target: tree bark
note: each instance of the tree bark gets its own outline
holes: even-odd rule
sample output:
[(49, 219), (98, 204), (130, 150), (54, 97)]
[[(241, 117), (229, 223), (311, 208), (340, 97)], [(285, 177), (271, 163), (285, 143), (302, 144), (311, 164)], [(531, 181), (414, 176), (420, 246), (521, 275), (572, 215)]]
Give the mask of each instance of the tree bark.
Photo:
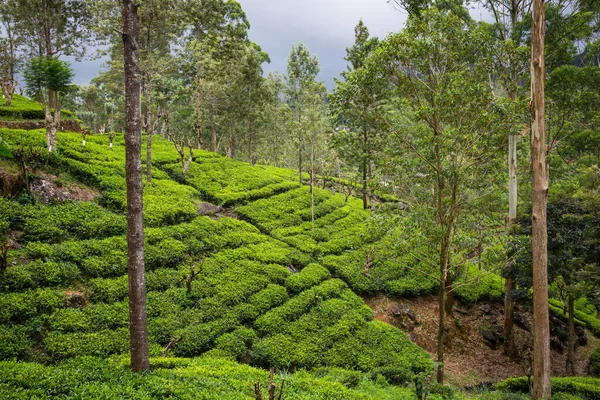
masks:
[(367, 154), (368, 136), (367, 129), (363, 127), (363, 149), (362, 172), (362, 191), (363, 209), (368, 209), (367, 188), (367, 165), (368, 161), (367, 158)]
[(142, 195), (143, 191), (141, 153), (141, 121), (139, 59), (139, 30), (137, 10), (138, 6), (136, 0), (123, 0), (122, 12), (123, 20), (124, 65), (126, 102), (126, 130), (125, 137), (126, 159), (127, 213), (128, 272), (129, 306), (130, 346), (131, 369), (135, 372), (146, 371), (150, 369), (148, 354), (148, 339), (146, 305), (146, 286), (144, 272), (144, 242), (143, 219), (143, 204)]
[(532, 194), (532, 247), (533, 281), (534, 357), (534, 378), (532, 394), (532, 399), (551, 399), (550, 369), (548, 285), (547, 264), (547, 206), (548, 184), (545, 155), (545, 107), (544, 88), (545, 70), (544, 49), (545, 15), (543, 0), (534, 0), (533, 8), (531, 50), (531, 111), (532, 115), (531, 134)]
[(303, 147), (303, 138), (301, 122), (301, 110), (299, 110), (299, 115), (298, 119), (299, 127), (298, 133), (299, 145), (299, 161), (298, 165), (299, 183), (302, 184), (302, 175)]
[(505, 339), (504, 346), (504, 354), (511, 358), (515, 356), (516, 353), (514, 335), (514, 312), (515, 302), (511, 295), (511, 293), (516, 287), (515, 281), (511, 278), (507, 278), (505, 284), (504, 314), (504, 335)]
[[(145, 85), (146, 109), (146, 114), (145, 119), (147, 139), (146, 146), (146, 178), (147, 182), (152, 183), (152, 171), (151, 167), (152, 151), (152, 136), (153, 132), (152, 115), (152, 92), (151, 83), (150, 60), (150, 56), (148, 56), (148, 70), (146, 74)], [(150, 52), (149, 48), (147, 51)]]
[(211, 124), (211, 129), (212, 147), (212, 151), (216, 153), (217, 151), (218, 153), (217, 135), (214, 120), (213, 120)]
[(440, 286), (438, 299), (439, 317), (437, 340), (437, 362), (439, 363), (437, 367), (437, 382), (442, 385), (444, 381), (444, 349), (445, 327), (445, 307), (446, 309), (445, 300), (445, 276), (446, 270), (445, 261), (441, 256), (440, 263)]
[(574, 297), (571, 293), (568, 296), (568, 347), (567, 345), (568, 350), (566, 364), (566, 370), (567, 374), (572, 376), (575, 375), (575, 337), (574, 314)]

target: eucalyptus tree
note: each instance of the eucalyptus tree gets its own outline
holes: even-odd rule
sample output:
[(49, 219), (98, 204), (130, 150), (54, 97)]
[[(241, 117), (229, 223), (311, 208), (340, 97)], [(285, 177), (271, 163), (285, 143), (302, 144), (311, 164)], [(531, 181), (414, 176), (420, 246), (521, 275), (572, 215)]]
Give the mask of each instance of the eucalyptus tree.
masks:
[[(419, 17), (410, 17), (403, 32), (388, 37), (368, 60), (366, 68), (381, 70), (393, 90), (382, 118), (397, 145), (395, 162), (401, 166), (402, 180), (413, 183), (405, 194), (413, 205), (410, 215), (428, 245), (436, 247), (437, 279), (439, 286), (439, 321), (437, 343), (437, 359), (440, 363), (437, 372), (438, 382), (444, 382), (444, 353), (445, 321), (447, 313), (452, 310), (453, 296), (453, 277), (464, 263), (464, 258), (458, 256), (465, 253), (456, 237), (461, 224), (464, 212), (480, 194), (492, 189), (487, 178), (496, 167), (494, 159), (494, 140), (503, 126), (497, 111), (496, 100), (489, 84), (489, 73), (493, 64), (493, 41), (485, 24), (466, 23), (455, 14), (432, 8), (422, 11)], [(413, 246), (404, 249), (410, 252)]]
[(303, 114), (305, 112), (306, 104), (310, 99), (310, 89), (314, 84), (316, 77), (320, 70), (319, 62), (316, 56), (311, 56), (308, 47), (302, 43), (293, 45), (288, 57), (286, 81), (286, 87), (285, 92), (293, 112), (296, 122), (298, 154), (298, 172), (300, 184), (302, 183), (304, 135), (306, 128), (304, 125)]
[(22, 57), (18, 54), (23, 42), (22, 36), (18, 34), (16, 27), (17, 21), (8, 4), (8, 0), (0, 0), (0, 23), (2, 35), (0, 38), (0, 82), (3, 95), (6, 101), (6, 106), (11, 106), (13, 95), (18, 84), (16, 77), (18, 70), (22, 63)]
[(130, 349), (131, 368), (135, 372), (149, 371), (148, 334), (146, 303), (146, 285), (144, 273), (144, 240), (143, 217), (143, 191), (141, 153), (141, 124), (139, 52), (139, 37), (138, 8), (137, 0), (123, 0), (122, 4), (124, 64), (126, 108), (126, 129), (125, 136), (126, 158), (127, 212), (128, 274)]
[(259, 149), (263, 162), (267, 165), (273, 162), (274, 167), (280, 167), (284, 161), (284, 157), (285, 150), (288, 145), (291, 128), (292, 113), (288, 103), (284, 101), (283, 92), (285, 85), (282, 74), (270, 72), (266, 78), (264, 84), (264, 89), (266, 92), (266, 101), (263, 110), (263, 133), (264, 139)]
[[(522, 83), (526, 78), (527, 72), (526, 57), (529, 51), (523, 29), (523, 21), (530, 11), (531, 0), (478, 0), (491, 12), (495, 23), (493, 27), (496, 36), (503, 44), (499, 47), (498, 66), (495, 70), (497, 85), (496, 91), (501, 95), (506, 94), (509, 100), (508, 106), (517, 117), (509, 127), (507, 134), (508, 152), (507, 156), (508, 178), (508, 212), (505, 222), (505, 230), (507, 235), (511, 235), (517, 225), (518, 211), (518, 182), (517, 169), (518, 161), (518, 140), (521, 134), (526, 128), (528, 117), (525, 111), (524, 87)], [(515, 306), (514, 293), (516, 286), (515, 280), (510, 268), (504, 268), (505, 279), (504, 320), (504, 354), (513, 358), (516, 354), (514, 334), (514, 310)]]
[(545, 148), (546, 144), (545, 103), (544, 81), (545, 77), (545, 13), (543, 0), (534, 0), (531, 33), (531, 100), (530, 107), (532, 116), (531, 131), (532, 197), (532, 247), (533, 293), (534, 342), (533, 358), (534, 380), (532, 392), (532, 399), (550, 399), (551, 395), (550, 376), (550, 350), (549, 343), (550, 337), (549, 326), (547, 262), (547, 213), (548, 179)]
[(238, 79), (236, 93), (240, 98), (240, 114), (245, 121), (242, 125), (245, 129), (245, 136), (247, 147), (249, 164), (254, 165), (255, 161), (255, 148), (260, 138), (260, 132), (263, 127), (263, 110), (267, 106), (268, 94), (263, 75), (262, 63), (270, 62), (268, 54), (262, 51), (260, 47), (253, 42), (247, 48), (244, 56), (240, 63), (241, 69)]
[(368, 56), (378, 45), (378, 38), (370, 38), (368, 30), (361, 20), (355, 28), (355, 44), (351, 47), (346, 49), (346, 59), (350, 64), (347, 71), (342, 72), (343, 80), (335, 80), (336, 86), (331, 98), (332, 111), (339, 127), (334, 136), (334, 142), (340, 156), (348, 165), (357, 166), (361, 176), (363, 208), (367, 209), (369, 204), (368, 193), (368, 182), (373, 180), (373, 165), (381, 147), (381, 135), (383, 130), (377, 117), (378, 111), (388, 83), (376, 71), (363, 68), (363, 64)]
[[(91, 20), (88, 7), (88, 1), (84, 0), (6, 0), (6, 6), (9, 12), (18, 24), (14, 24), (14, 32), (21, 37), (26, 47), (26, 53), (31, 57), (44, 57), (50, 60), (62, 56), (73, 56), (77, 59), (81, 59), (85, 55), (86, 47), (94, 38), (91, 32)], [(45, 98), (47, 142), (49, 151), (53, 151), (56, 147), (56, 131), (60, 124), (60, 93), (54, 90), (54, 85), (47, 85)]]

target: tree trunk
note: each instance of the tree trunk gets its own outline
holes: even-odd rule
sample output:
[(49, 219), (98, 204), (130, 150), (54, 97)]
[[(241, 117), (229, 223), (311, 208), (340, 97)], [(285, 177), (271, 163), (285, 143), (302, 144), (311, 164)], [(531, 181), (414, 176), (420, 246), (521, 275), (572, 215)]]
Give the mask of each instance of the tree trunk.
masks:
[(368, 138), (367, 129), (363, 127), (363, 149), (362, 172), (362, 191), (363, 209), (368, 209), (367, 188), (367, 162), (368, 164), (367, 155), (367, 146)]
[[(505, 230), (507, 235), (513, 234), (513, 227), (516, 223), (517, 217), (517, 207), (518, 203), (517, 194), (518, 185), (516, 172), (517, 164), (517, 135), (509, 135), (508, 152), (509, 194), (509, 212), (507, 217)], [(504, 334), (505, 338), (504, 347), (504, 354), (512, 359), (515, 355), (514, 330), (514, 310), (515, 302), (510, 293), (517, 287), (512, 277), (508, 277), (505, 285), (504, 314)]]
[[(152, 162), (151, 164), (152, 156), (152, 136), (153, 132), (152, 115), (152, 104), (151, 73), (149, 70), (150, 66), (150, 59), (147, 67), (148, 71), (146, 75), (145, 89), (146, 105), (146, 114), (145, 118), (147, 139), (146, 148), (146, 178), (147, 182), (152, 183)], [(149, 48), (147, 51), (150, 52)]]
[(303, 136), (301, 122), (301, 109), (299, 112), (298, 122), (299, 124), (298, 136), (299, 142), (299, 160), (298, 167), (299, 181), (301, 185), (302, 183), (302, 174), (303, 146)]
[(212, 151), (216, 153), (218, 151), (217, 136), (216, 129), (214, 121), (212, 121), (211, 126), (211, 131), (212, 147)]
[(128, 261), (129, 314), (130, 334), (130, 349), (131, 367), (134, 372), (149, 371), (147, 318), (146, 309), (146, 286), (144, 272), (144, 242), (143, 219), (143, 204), (142, 195), (143, 191), (141, 153), (141, 118), (140, 95), (139, 58), (139, 30), (136, 0), (123, 0), (122, 14), (123, 18), (124, 65), (126, 102), (126, 132), (125, 136), (126, 162), (127, 210), (128, 220), (127, 227)]
[(439, 364), (437, 368), (437, 382), (442, 385), (444, 381), (444, 349), (445, 327), (445, 307), (446, 309), (445, 300), (445, 277), (446, 269), (444, 260), (440, 260), (440, 286), (438, 299), (439, 317), (437, 340), (437, 361)]
[(504, 335), (505, 339), (504, 344), (504, 354), (509, 357), (513, 358), (516, 354), (514, 336), (514, 312), (515, 302), (510, 293), (517, 287), (515, 281), (511, 278), (507, 278), (505, 284), (504, 314)]
[(568, 349), (566, 364), (566, 371), (568, 375), (575, 376), (575, 337), (574, 314), (574, 298), (572, 294), (568, 294)]
[(451, 274), (448, 272), (446, 273), (445, 292), (446, 296), (445, 305), (445, 311), (448, 315), (452, 314), (453, 307), (454, 301), (454, 293), (452, 285), (452, 278)]
[(547, 206), (548, 184), (545, 155), (545, 109), (544, 86), (545, 71), (544, 48), (545, 14), (543, 0), (534, 0), (532, 26), (531, 51), (531, 111), (532, 115), (531, 134), (532, 195), (532, 253), (533, 275), (533, 307), (534, 329), (534, 377), (532, 395), (532, 399), (550, 399), (551, 395), (550, 374), (550, 351), (547, 260)]

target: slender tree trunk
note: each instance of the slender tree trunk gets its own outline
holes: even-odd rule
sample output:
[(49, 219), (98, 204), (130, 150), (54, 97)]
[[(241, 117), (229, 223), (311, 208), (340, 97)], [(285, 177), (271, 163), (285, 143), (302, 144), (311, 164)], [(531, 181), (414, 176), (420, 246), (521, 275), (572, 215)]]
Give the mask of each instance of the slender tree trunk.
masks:
[(574, 312), (574, 297), (571, 293), (568, 297), (568, 350), (566, 364), (566, 370), (567, 374), (572, 376), (575, 375), (575, 335)]
[(514, 324), (514, 312), (515, 302), (512, 297), (511, 293), (516, 287), (515, 281), (510, 277), (506, 279), (505, 286), (504, 313), (504, 334), (505, 338), (504, 347), (504, 353), (511, 358), (515, 356)]
[(311, 142), (311, 173), (310, 180), (311, 202), (311, 228), (313, 233), (314, 233), (315, 227), (315, 206), (314, 183), (314, 179), (315, 175), (314, 166), (314, 142)]
[(532, 399), (550, 399), (551, 395), (550, 374), (550, 348), (548, 294), (547, 253), (547, 206), (548, 184), (545, 155), (545, 106), (544, 89), (545, 69), (544, 50), (545, 16), (543, 0), (534, 0), (533, 9), (531, 48), (531, 111), (532, 115), (531, 134), (532, 194), (532, 250), (533, 272), (534, 360), (534, 378), (532, 394)]
[(446, 314), (451, 315), (453, 311), (454, 299), (453, 282), (451, 274), (448, 271), (446, 274), (445, 291), (446, 295), (445, 308)]
[(126, 132), (125, 136), (126, 160), (127, 209), (128, 219), (127, 227), (128, 261), (129, 316), (130, 334), (130, 349), (131, 367), (134, 372), (149, 371), (148, 338), (146, 304), (146, 286), (144, 272), (144, 251), (143, 206), (142, 195), (143, 191), (141, 153), (141, 118), (140, 95), (139, 58), (139, 30), (136, 0), (123, 0), (122, 12), (123, 20), (124, 65), (126, 101)]
[(362, 168), (362, 191), (363, 209), (368, 209), (367, 188), (367, 165), (368, 161), (367, 158), (367, 154), (368, 136), (367, 129), (363, 126), (363, 152), (362, 157), (363, 155), (361, 170)]
[(218, 153), (217, 135), (214, 120), (211, 123), (211, 131), (212, 147), (212, 151), (216, 153), (217, 151)]
[(302, 171), (303, 149), (303, 136), (301, 122), (301, 109), (299, 112), (298, 122), (299, 124), (298, 136), (299, 142), (299, 158), (298, 167), (299, 181), (301, 185), (302, 183)]
[(445, 311), (446, 307), (445, 302), (445, 294), (446, 290), (445, 286), (447, 269), (446, 268), (446, 261), (443, 254), (445, 245), (442, 243), (440, 263), (440, 286), (438, 300), (439, 315), (437, 339), (437, 361), (439, 364), (437, 368), (437, 382), (442, 385), (444, 381), (444, 350), (445, 328), (445, 318), (446, 314)]
[[(509, 212), (507, 217), (505, 230), (507, 235), (513, 235), (513, 227), (516, 223), (517, 217), (517, 208), (518, 204), (517, 193), (518, 185), (516, 172), (517, 164), (517, 136), (510, 134), (508, 145), (508, 163), (509, 185)], [(516, 352), (514, 338), (514, 312), (515, 302), (510, 293), (517, 287), (512, 277), (508, 277), (505, 284), (504, 315), (504, 354), (512, 358), (514, 357)]]
[[(150, 56), (148, 56), (148, 64), (147, 69), (145, 86), (146, 108), (146, 114), (145, 118), (147, 139), (146, 146), (146, 178), (147, 182), (152, 183), (152, 162), (151, 164), (152, 156), (152, 137), (153, 133), (152, 114), (152, 92), (151, 83), (150, 60)], [(150, 52), (149, 48), (147, 51)]]

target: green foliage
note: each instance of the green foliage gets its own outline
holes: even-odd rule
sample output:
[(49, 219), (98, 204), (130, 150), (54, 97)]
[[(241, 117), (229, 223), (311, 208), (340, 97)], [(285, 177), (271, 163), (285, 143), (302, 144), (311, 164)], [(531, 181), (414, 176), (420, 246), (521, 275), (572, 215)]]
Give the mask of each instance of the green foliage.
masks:
[[(18, 94), (14, 94), (11, 106), (6, 106), (4, 102), (0, 102), (0, 119), (7, 120), (45, 120), (45, 114), (43, 105)], [(74, 115), (68, 110), (61, 110), (61, 119), (68, 120), (74, 119)]]
[[(600, 379), (585, 377), (555, 377), (551, 379), (552, 391), (554, 394), (563, 393), (575, 395), (584, 400), (595, 400), (600, 399)], [(506, 392), (514, 392), (529, 393), (529, 385), (526, 377), (520, 377), (518, 378), (509, 378), (496, 384), (496, 389)]]
[[(195, 155), (195, 161), (191, 164), (184, 181), (201, 192), (204, 198), (216, 204), (227, 207), (253, 200), (264, 198), (299, 187), (298, 183), (283, 179), (276, 175), (268, 173), (257, 167), (253, 167), (244, 163), (199, 150)], [(180, 163), (175, 163), (160, 165), (173, 176), (183, 180)]]
[[(221, 358), (206, 357), (194, 359), (170, 358), (151, 358), (152, 374), (133, 374), (128, 368), (126, 357), (114, 357), (107, 359), (85, 356), (51, 366), (45, 366), (40, 364), (9, 361), (0, 362), (0, 397), (21, 400), (33, 398), (48, 399), (57, 397), (72, 398), (92, 398), (114, 399), (129, 398), (158, 399), (168, 397), (183, 399), (193, 399), (254, 400), (254, 394), (251, 388), (256, 381), (263, 385), (263, 398), (267, 397), (268, 372)], [(276, 386), (280, 387), (281, 379), (285, 378), (284, 398), (290, 400), (311, 400), (334, 399), (359, 400), (410, 400), (417, 399), (409, 390), (392, 386), (382, 380), (373, 380), (368, 376), (338, 369), (329, 369), (314, 374), (304, 371), (299, 371), (293, 374), (275, 375)], [(343, 380), (350, 376), (355, 376), (354, 384), (349, 385)]]
[[(580, 309), (575, 309), (574, 315), (576, 323), (586, 327), (592, 331), (595, 336), (600, 337), (600, 320), (598, 320), (594, 314), (589, 314), (584, 311), (578, 310)], [(550, 311), (554, 314), (566, 320), (567, 316), (565, 313), (563, 303), (556, 299), (550, 298), (549, 303)]]
[(92, 333), (67, 333), (51, 332), (45, 339), (45, 346), (49, 353), (57, 359), (68, 358), (80, 356), (90, 356), (105, 357), (112, 354), (122, 354), (128, 351), (129, 347), (129, 331), (125, 328), (114, 330), (104, 330)]
[(590, 367), (591, 372), (597, 376), (600, 376), (600, 346), (598, 346), (591, 354), (589, 359)]
[(62, 93), (66, 92), (71, 84), (74, 76), (74, 73), (69, 64), (56, 58), (40, 57), (29, 59), (24, 71), (23, 76), (26, 83), (28, 94), (32, 97), (42, 97), (44, 89)]
[(21, 358), (32, 344), (26, 335), (26, 330), (23, 326), (15, 325), (0, 325), (0, 359), (4, 360), (14, 358)]
[(458, 282), (457, 288), (455, 290), (456, 295), (462, 300), (469, 303), (473, 303), (482, 300), (497, 300), (503, 298), (504, 294), (504, 283), (502, 278), (498, 274), (483, 270), (480, 271), (476, 265), (469, 265), (465, 274)]
[(330, 274), (328, 270), (322, 266), (317, 264), (309, 264), (299, 272), (287, 278), (285, 283), (287, 288), (293, 293), (297, 293), (317, 285), (322, 281), (329, 278)]

